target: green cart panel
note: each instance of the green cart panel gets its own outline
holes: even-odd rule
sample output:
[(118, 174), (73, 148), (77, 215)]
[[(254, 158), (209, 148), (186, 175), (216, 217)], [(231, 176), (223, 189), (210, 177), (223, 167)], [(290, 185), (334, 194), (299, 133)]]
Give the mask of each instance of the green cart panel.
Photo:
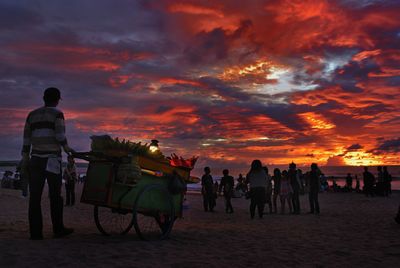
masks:
[(108, 196), (109, 192), (114, 176), (113, 168), (113, 164), (109, 162), (90, 162), (87, 172), (87, 176), (85, 182), (84, 188), (82, 193), (81, 202), (85, 203), (96, 204), (108, 204)]

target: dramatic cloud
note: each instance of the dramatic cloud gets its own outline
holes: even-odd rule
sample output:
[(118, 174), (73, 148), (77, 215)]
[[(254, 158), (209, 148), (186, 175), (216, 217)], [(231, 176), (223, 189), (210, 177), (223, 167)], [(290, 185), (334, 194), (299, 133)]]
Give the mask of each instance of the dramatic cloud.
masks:
[(61, 89), (63, 98), (60, 107), (65, 113), (70, 144), (78, 150), (89, 150), (90, 135), (108, 133), (112, 135), (145, 142), (157, 137), (165, 154), (175, 152), (185, 156), (200, 155), (199, 166), (229, 167), (244, 171), (252, 160), (257, 158), (270, 165), (285, 164), (294, 161), (300, 164), (316, 163), (334, 165), (398, 164), (400, 117), (400, 5), (399, 1), (309, 0), (237, 1), (180, 1), (176, 0), (138, 1), (125, 0), (114, 2), (105, 0), (93, 1), (18, 1), (4, 0), (0, 5), (0, 119), (3, 127), (0, 131), (1, 160), (17, 159), (21, 148), (23, 124), (28, 111), (42, 104), (42, 94), (45, 87), (56, 86)]

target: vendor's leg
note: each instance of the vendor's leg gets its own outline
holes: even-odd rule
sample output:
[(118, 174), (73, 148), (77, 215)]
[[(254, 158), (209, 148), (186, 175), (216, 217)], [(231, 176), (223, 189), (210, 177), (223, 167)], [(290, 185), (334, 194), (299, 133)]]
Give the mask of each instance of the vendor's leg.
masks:
[(30, 235), (32, 239), (38, 239), (42, 237), (42, 231), (43, 225), (42, 221), (41, 200), (43, 190), (45, 181), (45, 171), (47, 160), (47, 158), (32, 157), (30, 161), (29, 167), (30, 173), (29, 189), (30, 193), (29, 202), (29, 221)]
[(53, 233), (57, 233), (61, 232), (64, 228), (63, 221), (63, 199), (61, 196), (62, 178), (61, 174), (53, 174), (55, 173), (46, 172), (47, 179), (49, 188), (50, 204), (51, 213), (51, 217), (53, 225)]

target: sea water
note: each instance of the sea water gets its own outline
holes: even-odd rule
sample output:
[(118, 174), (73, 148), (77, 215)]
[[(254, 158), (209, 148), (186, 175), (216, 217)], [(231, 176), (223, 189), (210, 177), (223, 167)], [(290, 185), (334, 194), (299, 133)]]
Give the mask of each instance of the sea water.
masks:
[[(345, 178), (349, 172), (353, 178), (353, 189), (356, 185), (355, 174), (360, 182), (360, 187), (363, 188), (363, 167), (355, 166), (322, 166), (320, 168), (328, 180), (330, 186), (334, 179), (339, 186), (345, 186)], [(400, 166), (388, 166), (388, 170), (391, 175), (393, 179), (392, 184), (392, 190), (400, 190)], [(212, 174), (214, 181), (220, 182), (221, 176), (223, 168), (212, 168)], [(13, 166), (0, 166), (0, 180), (3, 176), (3, 172), (7, 170), (11, 171), (15, 173), (17, 167)], [(240, 170), (236, 170), (230, 169), (230, 175), (234, 177), (236, 182), (237, 177), (240, 173), (244, 176), (249, 171)], [(196, 184), (188, 184), (188, 190), (196, 191), (200, 191), (201, 187), (200, 183)], [(80, 165), (77, 167), (77, 171), (81, 176), (86, 174), (87, 168), (88, 167)], [(274, 168), (278, 168), (282, 170), (288, 167), (285, 166), (268, 166), (269, 170), (269, 174), (272, 175)], [(377, 167), (369, 166), (369, 171), (377, 177)], [(201, 177), (201, 169), (197, 169), (197, 170), (191, 174), (195, 176)], [(308, 167), (298, 166), (304, 173), (310, 170)]]

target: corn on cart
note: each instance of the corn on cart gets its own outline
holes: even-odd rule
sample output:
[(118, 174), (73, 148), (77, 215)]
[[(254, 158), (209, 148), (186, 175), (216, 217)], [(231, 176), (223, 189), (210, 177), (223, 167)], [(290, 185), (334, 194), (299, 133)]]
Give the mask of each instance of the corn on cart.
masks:
[(106, 135), (92, 137), (92, 151), (72, 154), (76, 158), (83, 159), (89, 162), (85, 181), (80, 202), (94, 205), (94, 220), (99, 231), (104, 235), (127, 234), (133, 226), (140, 239), (145, 240), (160, 240), (168, 237), (177, 218), (182, 217), (182, 205), (187, 182), (197, 182), (198, 178), (191, 177), (190, 172), (196, 161), (195, 157), (186, 160), (173, 154), (169, 157), (164, 157), (159, 150), (152, 151), (151, 146), (114, 139)]

